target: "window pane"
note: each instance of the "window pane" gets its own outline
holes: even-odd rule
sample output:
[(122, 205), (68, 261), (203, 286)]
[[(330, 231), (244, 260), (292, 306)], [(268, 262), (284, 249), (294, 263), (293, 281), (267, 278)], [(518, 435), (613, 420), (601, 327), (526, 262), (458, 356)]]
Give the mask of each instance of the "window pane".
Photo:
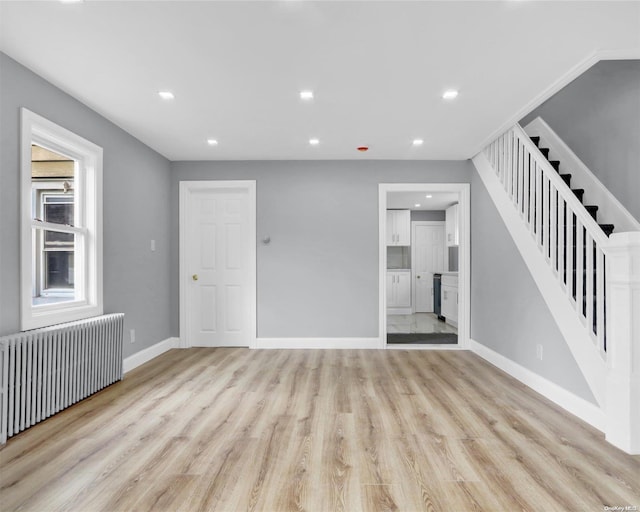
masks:
[(46, 238), (46, 243), (48, 247), (59, 246), (67, 245), (69, 243), (73, 244), (73, 234), (63, 233), (51, 231), (47, 231)]
[[(31, 150), (32, 214), (32, 218), (52, 223), (68, 225), (74, 225), (74, 206), (75, 198), (74, 194), (76, 162), (67, 157), (32, 143)], [(52, 239), (47, 237), (47, 241), (70, 241), (67, 236), (55, 234)]]
[(61, 289), (72, 289), (74, 282), (74, 253), (71, 251), (45, 251), (45, 289), (48, 290), (60, 288)]
[[(54, 203), (47, 201), (43, 204), (44, 210), (44, 220), (51, 223), (73, 225), (74, 215), (73, 203)], [(53, 197), (56, 199), (65, 199), (63, 198)], [(49, 197), (45, 199), (53, 199)], [(71, 196), (71, 201), (74, 199)]]
[[(76, 254), (73, 234), (56, 232), (38, 229), (34, 229), (33, 273), (34, 277), (33, 296), (33, 305), (38, 305), (72, 301), (76, 299), (75, 276), (75, 264)], [(60, 234), (70, 241), (52, 243), (47, 240), (60, 238)]]

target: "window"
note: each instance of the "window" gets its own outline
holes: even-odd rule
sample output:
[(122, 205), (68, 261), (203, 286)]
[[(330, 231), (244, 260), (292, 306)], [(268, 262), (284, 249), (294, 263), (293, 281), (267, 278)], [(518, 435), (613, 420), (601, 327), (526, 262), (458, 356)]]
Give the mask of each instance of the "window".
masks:
[(21, 307), (22, 329), (26, 330), (94, 316), (102, 314), (102, 149), (90, 142), (26, 109), (22, 109), (21, 158), (21, 199), (22, 203), (21, 260)]

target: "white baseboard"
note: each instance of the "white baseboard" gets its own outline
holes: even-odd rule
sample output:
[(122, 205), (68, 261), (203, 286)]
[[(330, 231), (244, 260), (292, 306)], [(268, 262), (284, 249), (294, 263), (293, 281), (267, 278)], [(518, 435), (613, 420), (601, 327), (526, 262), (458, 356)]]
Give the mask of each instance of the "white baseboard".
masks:
[(256, 338), (256, 348), (259, 349), (378, 349), (382, 348), (379, 338), (351, 338)]
[(469, 349), (484, 359), (545, 397), (600, 431), (605, 431), (605, 413), (596, 405), (587, 401), (528, 369), (470, 338), (469, 340)]
[(126, 373), (143, 364), (151, 360), (169, 350), (175, 348), (179, 348), (179, 338), (172, 337), (159, 342), (132, 355), (124, 359), (123, 364), (123, 371)]
[(418, 350), (427, 351), (431, 350), (442, 351), (447, 351), (468, 350), (459, 344), (388, 344), (386, 347), (387, 350), (401, 350), (405, 351), (410, 350)]
[(590, 339), (589, 330), (574, 307), (572, 301), (568, 300), (566, 289), (551, 266), (505, 190), (495, 171), (484, 153), (480, 153), (473, 158), (474, 165), (512, 240), (516, 246), (554, 320), (568, 347), (582, 372), (591, 391), (600, 407), (604, 408), (605, 398), (607, 365), (596, 345), (585, 341)]

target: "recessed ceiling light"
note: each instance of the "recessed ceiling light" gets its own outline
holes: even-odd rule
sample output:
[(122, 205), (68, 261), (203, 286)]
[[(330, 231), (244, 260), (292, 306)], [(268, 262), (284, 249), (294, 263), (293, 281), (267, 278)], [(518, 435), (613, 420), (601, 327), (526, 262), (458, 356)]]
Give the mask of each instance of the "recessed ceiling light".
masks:
[(414, 203), (414, 207), (421, 207), (421, 204), (420, 203), (416, 203), (415, 205)]
[(442, 97), (445, 99), (453, 99), (457, 97), (458, 95), (458, 91), (456, 90), (448, 90), (446, 91), (445, 91)]
[(415, 146), (419, 146), (423, 145), (424, 142), (423, 139), (414, 139), (412, 143), (414, 147)]
[(159, 91), (158, 93), (161, 98), (165, 100), (169, 100), (174, 99), (174, 95), (172, 92), (168, 91)]
[(314, 94), (313, 91), (309, 90), (305, 90), (300, 92), (300, 98), (303, 100), (311, 100), (314, 98)]
[(312, 138), (310, 139), (309, 140), (309, 144), (312, 145), (318, 145), (320, 141), (316, 138)]
[(428, 198), (432, 198), (432, 196), (433, 195), (429, 194), (424, 197)]
[(218, 145), (218, 141), (215, 139), (207, 139), (208, 146), (209, 145), (214, 146)]

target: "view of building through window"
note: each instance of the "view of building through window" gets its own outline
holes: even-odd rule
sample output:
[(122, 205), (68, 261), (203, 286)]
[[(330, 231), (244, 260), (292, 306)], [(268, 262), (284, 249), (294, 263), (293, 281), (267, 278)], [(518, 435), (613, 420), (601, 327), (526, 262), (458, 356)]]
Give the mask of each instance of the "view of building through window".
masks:
[(70, 301), (75, 300), (75, 277), (74, 273), (75, 245), (75, 234), (67, 228), (75, 226), (75, 205), (74, 182), (76, 161), (32, 143), (32, 218), (38, 222), (33, 228), (33, 255), (32, 259), (33, 283), (33, 305)]

